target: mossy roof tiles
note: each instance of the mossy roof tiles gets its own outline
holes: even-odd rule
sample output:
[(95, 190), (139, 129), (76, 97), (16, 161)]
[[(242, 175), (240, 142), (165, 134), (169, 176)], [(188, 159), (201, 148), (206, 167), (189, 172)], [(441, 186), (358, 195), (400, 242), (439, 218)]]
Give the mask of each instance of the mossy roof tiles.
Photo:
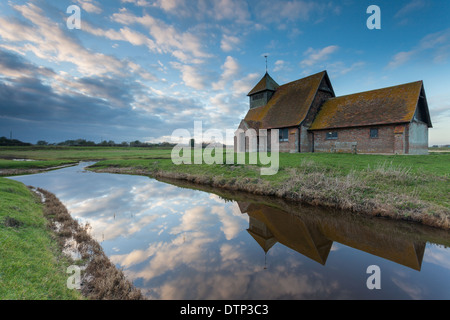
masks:
[(422, 81), (418, 81), (396, 86), (332, 98), (328, 100), (324, 103), (312, 124), (309, 130), (315, 130), (361, 126), (406, 123), (412, 121), (414, 116), (423, 84)]

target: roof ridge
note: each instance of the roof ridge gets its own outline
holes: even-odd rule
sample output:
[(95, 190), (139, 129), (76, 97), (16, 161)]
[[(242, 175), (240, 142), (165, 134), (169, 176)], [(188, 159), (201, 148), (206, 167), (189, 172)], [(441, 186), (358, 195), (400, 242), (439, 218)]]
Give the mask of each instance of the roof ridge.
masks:
[(414, 115), (423, 85), (423, 81), (422, 80), (402, 84), (331, 98), (325, 101), (309, 129), (312, 130), (318, 130), (331, 128), (354, 127), (358, 126), (375, 125), (399, 123), (406, 123), (411, 121)]
[(405, 86), (414, 84), (421, 83), (423, 84), (423, 80), (417, 80), (419, 81), (415, 81), (391, 86), (374, 89), (358, 92), (348, 94), (334, 97), (333, 97), (329, 99), (333, 99), (351, 96), (360, 94), (369, 93), (377, 91), (383, 90)]
[(324, 70), (320, 72), (318, 72), (316, 73), (299, 79), (288, 82), (282, 85), (280, 85), (280, 87), (284, 86), (297, 82), (316, 76), (322, 73), (325, 75), (327, 72), (328, 71)]

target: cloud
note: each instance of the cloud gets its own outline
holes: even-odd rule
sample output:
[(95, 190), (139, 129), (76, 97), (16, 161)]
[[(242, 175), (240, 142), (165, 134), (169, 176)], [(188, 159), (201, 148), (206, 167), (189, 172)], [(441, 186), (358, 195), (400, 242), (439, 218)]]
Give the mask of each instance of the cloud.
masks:
[(264, 0), (259, 2), (259, 8), (261, 8), (257, 14), (260, 15), (260, 19), (265, 21), (274, 22), (301, 20), (308, 20), (311, 14), (314, 10), (318, 8), (316, 3), (312, 1), (302, 1), (298, 0), (286, 1), (277, 1), (277, 11), (274, 15), (274, 10), (272, 2), (268, 0)]
[(223, 72), (220, 78), (220, 80), (212, 84), (213, 91), (214, 90), (221, 90), (225, 89), (227, 85), (230, 81), (236, 77), (239, 72), (240, 68), (238, 63), (233, 57), (229, 56), (227, 56), (225, 61), (222, 67)]
[(45, 77), (54, 75), (53, 70), (43, 67), (39, 67), (33, 64), (32, 64), (22, 57), (15, 54), (9, 51), (0, 50), (0, 65), (1, 73), (0, 77), (14, 77), (12, 78), (21, 77), (38, 77), (45, 76)]
[(398, 11), (394, 16), (396, 18), (402, 18), (407, 15), (414, 11), (416, 11), (422, 8), (426, 5), (425, 1), (421, 0), (412, 0)]
[[(331, 60), (330, 56), (338, 51), (340, 47), (336, 45), (331, 45), (320, 49), (316, 49), (310, 48), (303, 53), (307, 57), (301, 61), (300, 65), (303, 69), (303, 74), (310, 74), (313, 68), (316, 69), (318, 68), (327, 69), (329, 73), (334, 74), (334, 76), (341, 76), (360, 68), (364, 66), (366, 62), (360, 61), (353, 62), (349, 66), (346, 62), (340, 61)], [(284, 62), (279, 62), (279, 68), (284, 67)]]
[(154, 7), (159, 8), (169, 13), (174, 13), (179, 14), (180, 12), (180, 8), (186, 9), (186, 5), (185, 0), (156, 0), (152, 1), (146, 0), (121, 0), (121, 3), (130, 3), (136, 6), (141, 7)]
[(333, 53), (337, 51), (339, 47), (335, 45), (331, 45), (321, 49), (316, 49), (310, 48), (303, 54), (307, 56), (307, 57), (299, 63), (303, 67), (310, 67), (316, 65), (316, 64), (325, 60)]
[(85, 22), (83, 25), (83, 31), (90, 33), (96, 36), (101, 36), (107, 38), (111, 40), (120, 41), (124, 41), (129, 43), (135, 46), (139, 46), (143, 45), (147, 47), (150, 51), (155, 52), (162, 52), (157, 46), (154, 41), (143, 34), (131, 29), (127, 27), (121, 28), (117, 31), (112, 29), (104, 30), (100, 28), (96, 28)]
[(178, 69), (181, 73), (181, 77), (185, 85), (198, 90), (202, 90), (206, 88), (206, 80), (204, 75), (199, 68), (189, 65), (183, 64), (176, 62), (172, 62), (171, 64), (173, 68)]
[(238, 22), (247, 22), (250, 16), (248, 6), (246, 1), (240, 0), (219, 0), (213, 2), (213, 7), (212, 11), (213, 13), (213, 17), (218, 20), (234, 20)]
[(146, 0), (121, 0), (121, 3), (129, 3), (133, 4), (137, 6), (144, 7), (148, 7), (152, 6), (152, 3)]
[(176, 9), (179, 9), (180, 7), (184, 7), (185, 3), (185, 1), (183, 0), (157, 0), (154, 5), (159, 7), (165, 11), (168, 12), (173, 12), (175, 8)]
[[(330, 13), (338, 16), (342, 12), (339, 6), (332, 2), (326, 2), (299, 0), (282, 0), (276, 2), (276, 9), (274, 8), (273, 1), (269, 0), (260, 0), (258, 3), (258, 10), (254, 13), (257, 17), (258, 21), (263, 21), (263, 25), (270, 23), (276, 23), (284, 28), (286, 23), (301, 21), (307, 21), (312, 19), (317, 16), (319, 16), (318, 21), (323, 21), (325, 16)], [(274, 9), (276, 10), (276, 14), (274, 14)]]
[[(192, 101), (174, 99), (170, 100), (170, 108), (144, 84), (130, 77), (89, 76), (75, 77), (63, 72), (57, 73), (51, 69), (38, 66), (18, 54), (0, 49), (0, 66), (2, 73), (0, 80), (0, 126), (13, 128), (17, 132), (28, 133), (37, 139), (46, 139), (51, 141), (50, 132), (62, 140), (65, 135), (69, 135), (67, 139), (80, 137), (80, 132), (84, 136), (97, 136), (101, 133), (113, 129), (116, 135), (123, 141), (130, 133), (134, 136), (144, 131), (149, 135), (159, 136), (158, 131), (164, 126), (168, 128), (174, 124), (164, 125), (160, 115), (169, 120), (168, 110), (172, 110), (172, 115), (184, 111), (179, 103), (183, 103), (186, 108), (199, 108)], [(136, 69), (139, 74), (143, 72), (137, 64), (129, 62), (130, 66)], [(146, 97), (146, 102), (151, 104), (142, 109), (141, 97)], [(34, 124), (25, 128), (24, 123)]]
[(121, 61), (111, 56), (100, 53), (91, 52), (85, 48), (64, 28), (47, 18), (41, 8), (32, 3), (24, 5), (15, 5), (13, 8), (28, 20), (24, 23), (16, 19), (10, 19), (0, 18), (0, 34), (3, 39), (10, 42), (10, 47), (14, 46), (16, 51), (22, 53), (31, 52), (37, 57), (41, 59), (56, 63), (66, 62), (71, 63), (76, 66), (78, 72), (84, 75), (97, 75), (109, 73), (113, 73), (117, 75), (122, 74), (124, 65)]
[(282, 60), (277, 60), (274, 65), (276, 66), (274, 67), (273, 71), (276, 72), (290, 70), (288, 66), (287, 67), (288, 63), (286, 61)]
[[(183, 62), (191, 61), (189, 62), (201, 62), (201, 59), (210, 57), (212, 56), (204, 51), (202, 43), (198, 37), (189, 32), (181, 32), (177, 30), (172, 26), (167, 24), (161, 20), (155, 18), (147, 14), (139, 17), (127, 11), (121, 11), (121, 12), (113, 14), (112, 19), (116, 22), (126, 25), (139, 24), (147, 28), (151, 37), (152, 37), (155, 45), (155, 49), (163, 53), (170, 53)], [(191, 60), (190, 56), (191, 56), (197, 59)]]
[(235, 47), (240, 43), (240, 39), (238, 37), (227, 35), (223, 35), (220, 46), (221, 48), (224, 52), (228, 52), (234, 50)]
[(240, 79), (236, 80), (233, 81), (233, 95), (240, 97), (243, 95), (247, 95), (248, 92), (254, 87), (256, 82), (260, 77), (262, 76), (257, 73), (251, 73)]
[(411, 51), (407, 52), (400, 52), (394, 55), (394, 56), (388, 64), (387, 67), (390, 68), (395, 68), (405, 63), (409, 60), (411, 59), (411, 58), (415, 53), (414, 51)]
[(102, 8), (101, 10), (100, 5), (97, 1), (89, 0), (76, 0), (74, 1), (80, 5), (81, 5), (82, 9), (89, 13), (93, 13), (98, 14), (102, 13)]
[(329, 70), (340, 75), (344, 75), (355, 70), (359, 69), (364, 66), (366, 65), (366, 63), (362, 61), (355, 62), (348, 66), (344, 63), (340, 61), (329, 65)]
[(408, 51), (404, 51), (396, 53), (388, 63), (387, 68), (396, 68), (404, 64), (414, 58), (426, 53), (426, 58), (427, 62), (431, 59), (436, 63), (441, 63), (446, 61), (450, 55), (450, 29), (446, 29), (438, 32), (432, 33), (427, 35), (421, 39), (417, 46)]

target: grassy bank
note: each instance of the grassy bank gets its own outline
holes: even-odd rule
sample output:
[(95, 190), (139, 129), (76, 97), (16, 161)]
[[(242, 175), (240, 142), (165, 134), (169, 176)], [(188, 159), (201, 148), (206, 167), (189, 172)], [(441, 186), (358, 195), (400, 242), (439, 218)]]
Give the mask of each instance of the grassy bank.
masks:
[(219, 165), (194, 164), (190, 165), (174, 165), (171, 159), (171, 149), (95, 147), (12, 147), (0, 149), (0, 158), (28, 158), (55, 161), (101, 160), (92, 169), (96, 171), (137, 174), (180, 179), (227, 189), (249, 192), (262, 195), (269, 195), (313, 204), (338, 208), (360, 213), (417, 221), (428, 225), (450, 229), (450, 153), (432, 153), (418, 156), (339, 154), (321, 154), (317, 153), (299, 154), (281, 153), (278, 174), (270, 176), (260, 176), (261, 164), (253, 165), (227, 164)]
[(83, 297), (76, 291), (67, 289), (66, 283), (67, 279), (66, 271), (70, 262), (63, 255), (47, 226), (47, 222), (43, 214), (43, 207), (39, 200), (27, 187), (20, 183), (0, 177), (0, 300), (9, 300), (24, 299), (31, 300), (54, 299), (79, 299)]
[[(142, 295), (109, 260), (97, 242), (93, 240), (85, 226), (81, 226), (72, 218), (63, 204), (52, 194), (39, 188), (38, 193), (33, 192), (22, 183), (0, 177), (0, 246), (0, 300), (70, 300), (93, 299), (121, 300), (128, 299), (143, 299)], [(67, 271), (70, 265), (77, 265), (85, 267), (82, 276), (81, 283), (82, 287), (80, 291), (67, 288), (67, 283), (69, 275)], [(70, 252), (79, 255), (76, 259), (64, 253), (68, 248), (68, 243), (75, 243), (76, 247), (70, 247)], [(40, 195), (45, 199), (43, 204)]]

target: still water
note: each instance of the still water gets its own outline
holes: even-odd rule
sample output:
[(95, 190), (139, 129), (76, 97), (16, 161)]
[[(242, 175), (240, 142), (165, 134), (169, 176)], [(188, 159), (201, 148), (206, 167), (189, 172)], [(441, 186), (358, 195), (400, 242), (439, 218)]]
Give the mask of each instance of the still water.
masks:
[[(164, 182), (142, 176), (120, 175), (88, 172), (82, 169), (91, 163), (82, 163), (77, 166), (39, 174), (11, 178), (32, 186), (43, 188), (53, 193), (65, 204), (72, 216), (82, 223), (90, 222), (93, 235), (113, 262), (151, 299), (420, 299), (450, 299), (450, 233), (412, 224), (365, 218), (340, 212), (326, 211), (287, 202), (212, 189), (197, 190), (183, 182), (169, 181)], [(369, 289), (366, 282), (374, 283), (372, 272), (368, 273), (368, 267), (378, 265), (380, 289)]]

